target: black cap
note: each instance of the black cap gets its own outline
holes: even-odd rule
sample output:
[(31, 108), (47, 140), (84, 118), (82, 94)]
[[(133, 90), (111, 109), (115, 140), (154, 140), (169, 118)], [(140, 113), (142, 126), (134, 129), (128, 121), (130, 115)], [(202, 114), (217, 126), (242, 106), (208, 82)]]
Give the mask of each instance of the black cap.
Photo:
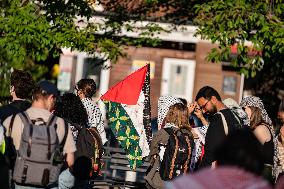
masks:
[(39, 87), (46, 92), (46, 93), (51, 94), (55, 96), (59, 96), (59, 92), (56, 86), (52, 83), (46, 80), (42, 80), (44, 81), (40, 81), (38, 84)]

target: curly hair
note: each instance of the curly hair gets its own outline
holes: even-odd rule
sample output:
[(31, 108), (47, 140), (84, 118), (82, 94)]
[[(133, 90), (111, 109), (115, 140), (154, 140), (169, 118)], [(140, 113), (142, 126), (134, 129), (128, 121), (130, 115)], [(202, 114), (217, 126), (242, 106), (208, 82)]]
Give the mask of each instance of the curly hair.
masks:
[(60, 101), (56, 103), (55, 110), (55, 115), (64, 119), (72, 124), (77, 124), (82, 126), (87, 124), (88, 118), (88, 116), (83, 104), (82, 103), (79, 97), (72, 93), (67, 93), (60, 97)]
[(35, 86), (35, 83), (31, 75), (27, 72), (20, 70), (15, 69), (11, 74), (11, 86), (13, 86), (15, 91), (15, 93), (18, 98), (27, 99), (31, 97), (31, 93)]
[(94, 80), (92, 79), (81, 79), (81, 80), (77, 82), (77, 89), (82, 91), (87, 98), (91, 98), (96, 92), (96, 84)]

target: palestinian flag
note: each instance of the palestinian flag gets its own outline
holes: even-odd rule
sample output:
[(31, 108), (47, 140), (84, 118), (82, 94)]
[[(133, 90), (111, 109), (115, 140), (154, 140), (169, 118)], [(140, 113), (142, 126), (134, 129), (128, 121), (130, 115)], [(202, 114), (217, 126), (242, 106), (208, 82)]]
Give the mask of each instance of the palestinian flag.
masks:
[(150, 142), (152, 138), (152, 131), (150, 123), (151, 116), (150, 111), (150, 65), (148, 64), (133, 73), (117, 84), (104, 94), (101, 98), (105, 102), (110, 127), (119, 142), (121, 146), (126, 152), (130, 164), (130, 168), (133, 169), (143, 164), (143, 158), (149, 155), (150, 149), (149, 151)]

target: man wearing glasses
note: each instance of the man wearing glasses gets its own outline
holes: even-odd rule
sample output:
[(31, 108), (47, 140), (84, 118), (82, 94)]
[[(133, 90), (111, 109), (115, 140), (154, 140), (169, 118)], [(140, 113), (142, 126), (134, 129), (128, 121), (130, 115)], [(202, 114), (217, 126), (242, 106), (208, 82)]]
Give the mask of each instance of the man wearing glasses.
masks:
[(204, 114), (212, 114), (209, 125), (205, 139), (205, 143), (204, 156), (201, 163), (200, 167), (213, 166), (214, 168), (216, 158), (215, 155), (215, 151), (220, 144), (221, 144), (225, 137), (229, 133), (234, 130), (238, 128), (239, 123), (230, 109), (225, 106), (222, 102), (221, 98), (217, 91), (213, 88), (208, 86), (204, 86), (206, 87), (201, 88), (197, 94), (195, 100), (201, 109)]

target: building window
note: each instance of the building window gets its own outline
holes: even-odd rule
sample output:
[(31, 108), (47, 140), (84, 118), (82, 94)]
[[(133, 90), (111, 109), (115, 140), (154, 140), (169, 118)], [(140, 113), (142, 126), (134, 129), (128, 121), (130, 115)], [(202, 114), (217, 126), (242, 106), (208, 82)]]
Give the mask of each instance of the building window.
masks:
[(224, 76), (223, 83), (223, 93), (227, 95), (235, 95), (237, 91), (237, 77), (235, 76)]
[(186, 89), (185, 85), (187, 82), (187, 72), (188, 74), (187, 68), (189, 68), (185, 65), (171, 65), (170, 71), (171, 70), (170, 74), (169, 83), (169, 90), (170, 94), (180, 96), (186, 96)]

